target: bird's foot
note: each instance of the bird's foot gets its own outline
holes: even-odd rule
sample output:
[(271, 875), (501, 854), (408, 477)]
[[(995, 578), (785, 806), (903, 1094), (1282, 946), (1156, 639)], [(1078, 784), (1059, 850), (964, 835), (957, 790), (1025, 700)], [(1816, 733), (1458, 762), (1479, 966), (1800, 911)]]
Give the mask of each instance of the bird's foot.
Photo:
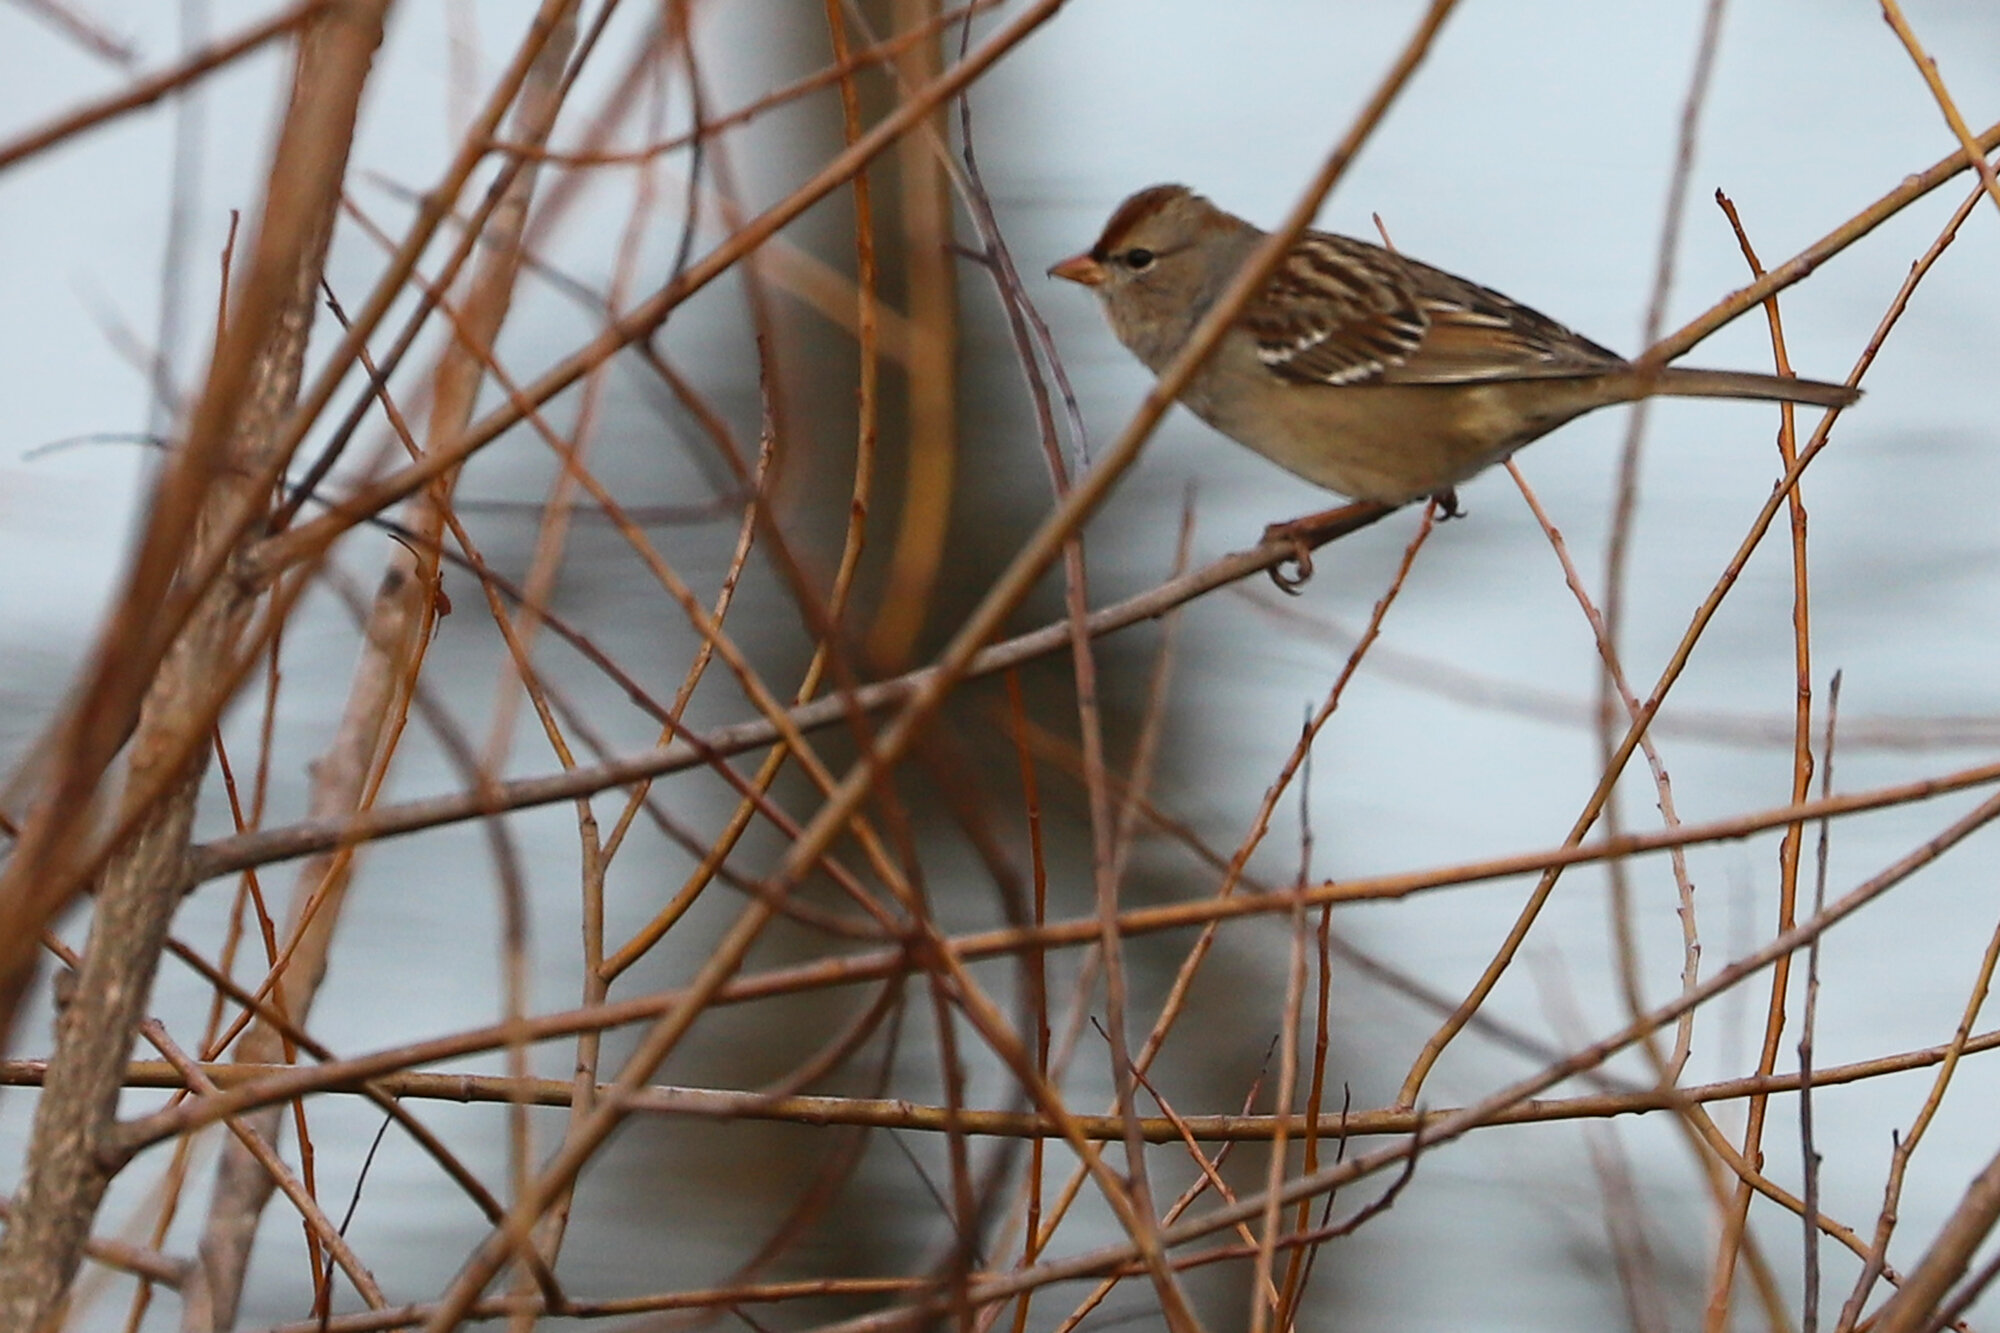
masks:
[(1431, 503), (1435, 508), (1438, 521), (1448, 521), (1466, 516), (1468, 511), (1462, 507), (1454, 487), (1447, 487), (1431, 495)]
[(1283, 544), (1288, 550), (1284, 559), (1270, 567), (1269, 574), (1274, 584), (1289, 595), (1296, 595), (1314, 573), (1312, 552), (1328, 542), (1366, 525), (1392, 511), (1393, 506), (1364, 501), (1357, 501), (1296, 519), (1267, 526), (1262, 536), (1262, 545)]
[(1264, 541), (1269, 542), (1275, 540), (1287, 543), (1291, 551), (1285, 560), (1271, 566), (1268, 571), (1270, 578), (1275, 586), (1288, 595), (1297, 596), (1314, 574), (1311, 545), (1298, 533), (1284, 531), (1292, 525), (1275, 524), (1266, 529)]

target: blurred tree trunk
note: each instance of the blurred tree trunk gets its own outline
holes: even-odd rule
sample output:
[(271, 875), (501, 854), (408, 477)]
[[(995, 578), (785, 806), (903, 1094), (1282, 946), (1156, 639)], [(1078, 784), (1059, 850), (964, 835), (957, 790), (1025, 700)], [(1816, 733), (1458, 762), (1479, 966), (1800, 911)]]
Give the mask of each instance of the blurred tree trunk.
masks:
[[(868, 657), (879, 670), (898, 670), (907, 664), (925, 626), (946, 556), (958, 459), (957, 402), (958, 309), (953, 234), (952, 186), (936, 148), (951, 141), (946, 109), (931, 118), (935, 135), (913, 132), (901, 141), (894, 156), (894, 208), (876, 216), (895, 218), (895, 230), (877, 238), (887, 271), (898, 273), (910, 335), (903, 369), (904, 401), (901, 436), (903, 471), (896, 534), (881, 598), (867, 641)], [(910, 46), (895, 62), (891, 93), (929, 83), (943, 68), (943, 32)], [(862, 6), (877, 33), (904, 33), (937, 16), (940, 0), (875, 0)]]

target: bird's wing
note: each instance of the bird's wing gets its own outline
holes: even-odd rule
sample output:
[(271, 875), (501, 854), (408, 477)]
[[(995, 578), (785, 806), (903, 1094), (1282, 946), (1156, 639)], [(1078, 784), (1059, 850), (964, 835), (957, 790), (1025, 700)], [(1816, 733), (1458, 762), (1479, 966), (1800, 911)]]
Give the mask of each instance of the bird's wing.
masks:
[(1307, 232), (1281, 260), (1262, 293), (1245, 308), (1241, 319), (1256, 340), (1259, 358), (1278, 375), (1289, 380), (1340, 385), (1379, 381), (1387, 370), (1405, 364), (1424, 342), (1432, 320), (1407, 276), (1396, 267), (1368, 261), (1359, 243), (1331, 235)]
[(1322, 233), (1307, 233), (1281, 262), (1265, 290), (1243, 315), (1262, 362), (1280, 377), (1294, 382), (1330, 384), (1459, 384), (1530, 378), (1561, 378), (1604, 373), (1624, 367), (1623, 358), (1497, 292), (1358, 240)]

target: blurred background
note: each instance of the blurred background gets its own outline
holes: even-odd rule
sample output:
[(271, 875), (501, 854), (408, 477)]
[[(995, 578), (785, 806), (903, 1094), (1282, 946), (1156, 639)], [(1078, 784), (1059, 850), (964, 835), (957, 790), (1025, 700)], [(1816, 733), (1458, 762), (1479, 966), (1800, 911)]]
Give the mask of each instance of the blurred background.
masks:
[[(254, 206), (287, 65), (275, 49), (1, 177), (0, 772), (25, 762), (95, 631), (174, 403), (202, 374), (231, 211)], [(1399, 0), (1076, 0), (974, 88), (967, 124), (999, 225), (1073, 381), (1090, 442), (1108, 444), (1149, 384), (1082, 291), (1042, 278), (1137, 187), (1180, 180), (1260, 224), (1276, 224), (1400, 49), (1422, 7)], [(1320, 219), (1496, 288), (1623, 352), (1638, 352), (1705, 5), (1465, 2)], [(1596, 647), (1547, 542), (1511, 480), (1495, 471), (1460, 492), (1468, 516), (1436, 531), (1249, 869), (1269, 885), (1296, 878), (1308, 819), (1312, 876), (1345, 878), (1556, 846), (1598, 777)], [(1853, 791), (1982, 762), (2000, 741), (1993, 384), (1995, 217), (1975, 209), (1800, 487), (1810, 514), (1814, 691), (1843, 673), (1834, 787)], [(1484, 1131), (1427, 1156), (1395, 1207), (1323, 1253), (1299, 1328), (1353, 1330), (1699, 1325), (1716, 1218), (1679, 1132), (1663, 1117)], [(930, 656), (1053, 502), (1020, 365), (987, 269), (952, 255), (948, 292), (920, 285), (926, 169), (894, 155), (875, 171), (889, 305), (950, 330), (943, 382), (889, 369), (878, 496), (853, 632), (883, 669)], [(1665, 319), (1672, 330), (1748, 279), (1715, 194), (1727, 193), (1767, 265), (1794, 253), (1957, 145), (1911, 61), (1872, 3), (1736, 0), (1723, 13)], [(1179, 618), (1160, 702), (1151, 799), (1227, 857), (1335, 676), (1418, 525), (1412, 510), (1327, 549), (1296, 600), (1258, 579), (1199, 600)], [(832, 1151), (822, 1130), (658, 1117), (632, 1123), (587, 1176), (561, 1270), (574, 1291), (606, 1295), (719, 1282), (769, 1237)], [(465, 826), (379, 846), (366, 856), (312, 1029), (351, 1054), (495, 1019), (499, 923), (480, 830)], [(1671, 401), (1651, 410), (1624, 589), (1623, 662), (1643, 696), (1780, 474), (1771, 406)], [(1655, 730), (1682, 819), (1698, 823), (1790, 800), (1793, 578), (1780, 517), (1703, 640)], [(1958, 1023), (1995, 918), (1989, 831), (1827, 938), (1815, 1055), (1822, 1066), (1944, 1042)], [(822, 578), (837, 560), (855, 454), (855, 341), (812, 293), (811, 262), (853, 273), (853, 199), (840, 191), (784, 231), (765, 267), (786, 448), (776, 488), (784, 525)], [(392, 230), (403, 225), (534, 7), (512, 0), (400, 5), (370, 93), (349, 182), (352, 207)], [(1197, 565), (1330, 500), (1176, 411), (1087, 532), (1092, 603), (1146, 589), (1172, 571), (1186, 511)], [(640, 294), (675, 265), (689, 161), (667, 154), (652, 172), (602, 170), (544, 238), (499, 350), (523, 381), (591, 336), (627, 248)], [(644, 369), (620, 362), (602, 384), (590, 463), (704, 597), (727, 568), (741, 503), (696, 423)], [(129, 55), (89, 48), (25, 1), (0, 7), (0, 133), (11, 135), (269, 12), (267, 4), (190, 0), (178, 6), (79, 6)], [(1175, 1033), (1160, 1090), (1181, 1112), (1234, 1112), (1274, 1068), (1290, 934), (1276, 918), (1224, 931)], [(947, 1254), (936, 1139), (889, 1131), (838, 1140), (860, 1163), (833, 1207), (783, 1241), (783, 1276), (921, 1272)], [(939, 921), (982, 928), (1005, 916), (952, 810), (968, 803), (1014, 840), (1022, 804), (998, 686), (971, 689), (905, 792)], [(1563, 1050), (1622, 1021), (1603, 872), (1574, 869), (1484, 1012)], [(1801, 375), (1844, 377), (1907, 273), (1972, 186), (1962, 177), (1896, 217), (1783, 298), (1789, 355)], [(271, 778), (273, 823), (300, 815), (309, 764), (338, 720), (356, 637), (339, 585), (370, 586), (389, 538), (361, 531), (287, 631)], [(560, 614), (667, 697), (698, 642), (610, 525), (580, 514), (553, 598)], [(1454, 999), (1478, 978), (1532, 882), (1509, 879), (1335, 912), (1334, 927), (1370, 957)], [(486, 1224), (393, 1134), (372, 1163), (349, 1234), (399, 1299), (421, 1299), (447, 1281)], [(833, 59), (819, 4), (692, 5), (706, 115), (742, 106)], [(828, 87), (717, 137), (692, 253), (727, 234), (719, 190), (749, 214), (783, 197), (840, 146), (838, 92)], [(659, 1081), (752, 1089), (800, 1064), (862, 1008), (845, 993), (718, 1011)], [(1892, 1141), (1931, 1087), (1927, 1070), (1825, 1091), (1817, 1102), (1825, 1213), (1869, 1234)], [(1518, 461), (1600, 599), (1625, 414), (1600, 412), (1533, 446)], [(1333, 969), (1331, 1081), (1359, 1109), (1388, 1105), (1438, 1015), (1346, 962)], [(1895, 1256), (1917, 1253), (1990, 1153), (2000, 1071), (1969, 1060), (1911, 1169)], [(575, 814), (558, 807), (510, 818), (532, 894), (536, 1011), (578, 1004)], [(729, 279), (674, 315), (660, 346), (753, 450), (762, 414), (743, 283)], [(526, 569), (555, 464), (519, 431), (467, 469), (457, 499), (491, 566)], [(1771, 934), (1776, 834), (1690, 851), (1707, 974)], [(480, 741), (502, 713), (504, 649), (461, 571), (428, 675), (444, 706)], [(1976, 131), (2000, 114), (2000, 9), (1912, 0), (1905, 9)], [(1978, 800), (1975, 793), (1840, 822), (1831, 836), (1830, 893), (1870, 876)], [(1122, 772), (1140, 745), (1166, 631), (1149, 624), (1099, 644), (1111, 757)], [(780, 580), (754, 559), (730, 624), (773, 680), (794, 681), (811, 649)], [(639, 826), (610, 876), (610, 935), (622, 940), (678, 888), (693, 855)], [(865, 1095), (878, 1065), (894, 1095), (935, 1101), (941, 1076), (928, 1004), (911, 1004), (902, 1038), (809, 1090)], [(1660, 857), (1628, 867), (1651, 1002), (1673, 995), (1682, 963), (1675, 882)], [(1087, 818), (1075, 785), (1047, 758), (1052, 917), (1090, 911)], [(1735, 1077), (1754, 1065), (1765, 993), (1756, 987), (1701, 1011), (1686, 1082)], [(1460, 1106), (1541, 1065), (1476, 1032), (1456, 1042), (1425, 1085), (1425, 1106)], [(241, 1326), (302, 1317), (298, 1227), (267, 1217)], [(1151, 825), (1135, 842), (1123, 902), (1202, 897), (1217, 873)], [(323, 1189), (352, 1193), (379, 1115), (332, 1097), (312, 1103)], [(651, 745), (657, 727), (561, 648), (548, 664), (615, 751)], [(705, 903), (615, 994), (678, 984), (735, 907)], [(505, 1163), (498, 1111), (427, 1104), (423, 1117), (491, 1179)], [(1190, 942), (1177, 934), (1132, 943), (1133, 1030), (1142, 1036)], [(660, 784), (660, 802), (701, 838), (727, 819), (732, 793), (700, 770)], [(411, 735), (384, 799), (458, 790), (462, 781), (428, 736)], [(1751, 315), (1706, 341), (1690, 364), (1769, 369), (1767, 326)], [(1799, 1223), (1760, 1201), (1750, 1217), (1783, 1291), (1799, 1285)], [(1214, 1328), (1239, 1326), (1248, 1268), (1219, 1264), (1188, 1279)], [(1067, 662), (1028, 672), (1031, 712), (1067, 742), (1076, 729)], [(352, 224), (336, 236), (329, 285), (357, 300), (382, 251)], [(1780, 1100), (1766, 1135), (1766, 1173), (1798, 1188), (1795, 1103)], [(627, 140), (690, 123), (687, 83), (663, 78)], [(1153, 1326), (1152, 1291), (1129, 1280), (1082, 1328)], [(176, 935), (213, 941), (233, 907), (221, 883), (190, 899)], [(205, 1012), (209, 991), (170, 965), (154, 1007), (172, 1022)], [(1636, 1213), (1650, 1273), (1636, 1298), (1606, 1216)], [(1064, 1086), (1076, 1108), (1103, 1110), (1112, 1087), (1094, 1048)], [(34, 1094), (0, 1095), (0, 1162), (18, 1163)], [(697, 727), (747, 717), (741, 694), (717, 678), (690, 705)], [(151, 1207), (145, 1162), (120, 1179), (99, 1230)], [(1654, 786), (1636, 763), (1621, 789), (1626, 827), (1657, 828)], [(77, 1329), (127, 1326), (118, 1278), (75, 1314)], [(551, 770), (531, 714), (515, 728), (508, 773)], [(1010, 1104), (992, 1057), (968, 1055), (971, 1105)], [(759, 947), (760, 966), (816, 956), (811, 932), (787, 927)], [(873, 1307), (853, 1299), (757, 1316), (788, 1328)], [(1101, 1207), (1065, 1234), (1065, 1249), (1118, 1239)], [(936, 566), (925, 579), (896, 556), (930, 522)], [(784, 840), (761, 831), (738, 853), (747, 874), (769, 866)], [(1856, 1269), (1828, 1247), (1828, 1303), (1836, 1308)], [(607, 40), (639, 43), (659, 15), (633, 10)], [(608, 93), (608, 57), (579, 83), (579, 108)], [(227, 732), (249, 754), (259, 718), (241, 707)], [(1020, 626), (1062, 613), (1053, 579)], [(539, 1049), (539, 1073), (567, 1077), (571, 1050)], [(888, 2), (858, 7), (885, 35), (904, 14)], [(1038, 1302), (1028, 1327), (1056, 1328), (1069, 1305)], [(46, 1015), (13, 1053), (46, 1051)], [(1166, 1199), (1188, 1173), (1163, 1155)], [(1766, 1320), (1739, 1280), (1742, 1322)], [(658, 211), (628, 235), (644, 190)], [(175, 1327), (167, 1300), (142, 1325)]]

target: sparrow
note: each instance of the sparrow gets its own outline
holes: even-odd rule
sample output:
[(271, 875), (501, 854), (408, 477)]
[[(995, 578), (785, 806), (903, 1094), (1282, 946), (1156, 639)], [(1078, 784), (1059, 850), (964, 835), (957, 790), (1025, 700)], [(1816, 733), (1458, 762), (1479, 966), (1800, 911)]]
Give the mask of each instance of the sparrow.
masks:
[[(1855, 403), (1860, 391), (1844, 385), (1760, 373), (1656, 366), (1641, 367), (1503, 294), (1369, 242), (1308, 230), (1284, 255), (1261, 292), (1245, 306), (1180, 393), (1180, 401), (1215, 429), (1310, 482), (1351, 498), (1393, 506), (1435, 495), (1456, 512), (1452, 488), (1572, 419), (1595, 409), (1657, 395), (1787, 401), (1833, 409)], [(1119, 341), (1157, 375), (1167, 366), (1267, 233), (1179, 184), (1142, 189), (1118, 206), (1091, 249), (1053, 265), (1047, 272), (1094, 290)]]

